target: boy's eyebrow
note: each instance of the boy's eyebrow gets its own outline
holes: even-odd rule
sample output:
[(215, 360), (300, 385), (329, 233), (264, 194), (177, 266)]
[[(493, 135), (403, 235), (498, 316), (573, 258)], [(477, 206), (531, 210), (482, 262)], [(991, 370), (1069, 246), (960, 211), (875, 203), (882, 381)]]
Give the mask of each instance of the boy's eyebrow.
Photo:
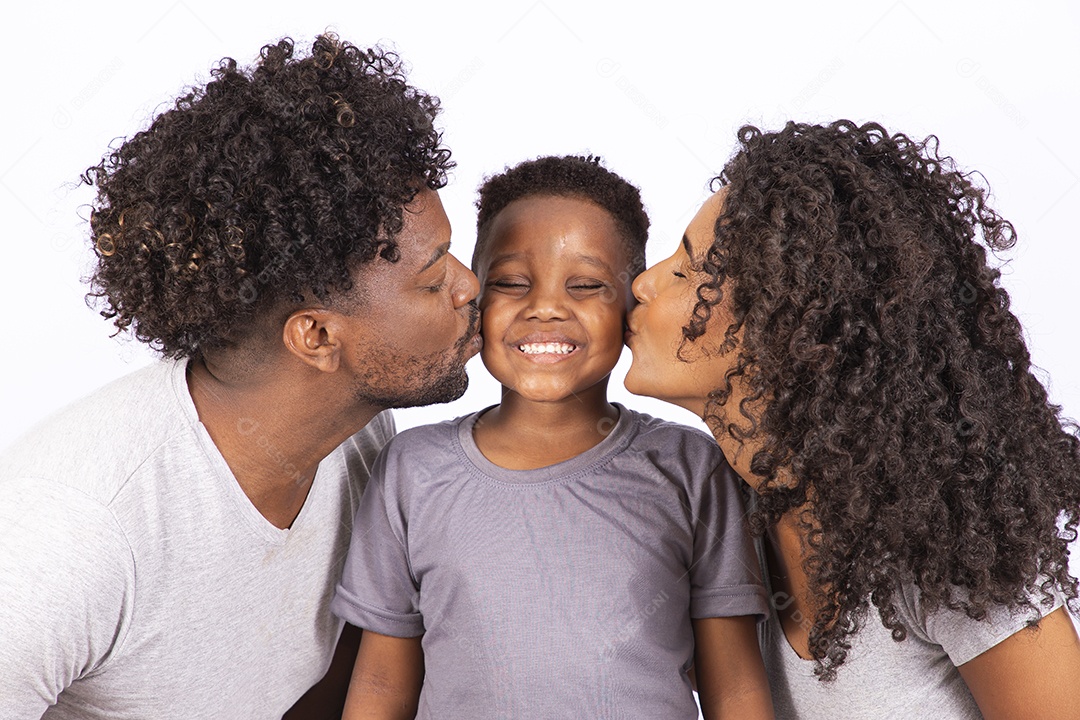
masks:
[(488, 263), (488, 267), (489, 269), (503, 262), (519, 259), (525, 257), (525, 253), (503, 253), (492, 257)]
[(431, 257), (425, 265), (419, 270), (417, 274), (422, 273), (436, 263), (440, 259), (449, 252), (450, 243), (448, 242), (436, 248)]
[(576, 259), (604, 270), (612, 274), (614, 274), (609, 264), (597, 257), (584, 254), (577, 254)]
[[(574, 255), (576, 260), (592, 265), (608, 272), (614, 275), (612, 268), (607, 262), (597, 257), (581, 253)], [(488, 269), (495, 267), (501, 263), (526, 257), (526, 253), (506, 253), (494, 256), (488, 264)]]

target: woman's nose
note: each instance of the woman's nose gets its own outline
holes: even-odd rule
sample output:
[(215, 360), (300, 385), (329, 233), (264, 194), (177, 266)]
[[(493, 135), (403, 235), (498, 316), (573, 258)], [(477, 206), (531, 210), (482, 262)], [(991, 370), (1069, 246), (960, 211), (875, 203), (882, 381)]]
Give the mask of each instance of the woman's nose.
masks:
[(640, 303), (646, 303), (655, 296), (655, 283), (656, 265), (640, 273), (634, 280), (631, 287), (635, 299)]

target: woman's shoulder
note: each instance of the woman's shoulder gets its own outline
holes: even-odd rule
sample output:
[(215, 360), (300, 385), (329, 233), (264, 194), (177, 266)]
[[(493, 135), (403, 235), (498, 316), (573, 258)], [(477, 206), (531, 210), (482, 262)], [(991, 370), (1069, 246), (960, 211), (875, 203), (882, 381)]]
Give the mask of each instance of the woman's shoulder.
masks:
[(814, 662), (798, 656), (787, 640), (774, 610), (760, 629), (759, 635), (778, 717), (823, 717), (828, 715), (847, 717), (906, 717), (924, 715), (927, 708), (934, 707), (935, 717), (951, 719), (981, 718), (977, 706), (946, 648), (930, 636), (934, 631), (926, 626), (927, 618), (934, 620), (936, 613), (928, 616), (918, 611), (917, 588), (911, 583), (901, 583), (894, 598), (898, 619), (907, 629), (906, 639), (898, 642), (883, 624), (876, 608), (870, 605), (858, 632), (851, 636), (847, 658), (832, 681), (822, 682), (814, 673)]
[(823, 682), (814, 674), (814, 663), (798, 656), (788, 643), (775, 616), (770, 617), (762, 631), (763, 654), (768, 672), (777, 717), (919, 717), (932, 707), (935, 717), (945, 719), (981, 718), (976, 704), (958, 671), (939, 647), (910, 634), (905, 640), (897, 643), (872, 610), (863, 628), (852, 638), (847, 660), (838, 670), (835, 680)]
[[(940, 647), (954, 666), (961, 666), (1064, 604), (1064, 597), (1055, 590), (1050, 600), (1044, 600), (1039, 593), (1028, 597), (1034, 607), (1010, 607), (1003, 605), (989, 606), (984, 617), (974, 619), (961, 609), (940, 606), (929, 611), (924, 607), (918, 587), (914, 582), (903, 582), (896, 596), (898, 617), (908, 631), (921, 640)], [(966, 601), (968, 593), (965, 588), (954, 586), (951, 601), (956, 604)]]

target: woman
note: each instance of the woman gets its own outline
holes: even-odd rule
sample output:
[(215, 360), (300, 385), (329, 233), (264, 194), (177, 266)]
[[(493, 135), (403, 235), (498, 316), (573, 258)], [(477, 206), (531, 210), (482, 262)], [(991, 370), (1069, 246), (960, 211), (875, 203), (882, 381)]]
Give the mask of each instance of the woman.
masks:
[(778, 717), (883, 717), (1080, 717), (1080, 641), (1062, 603), (1077, 605), (1077, 581), (1069, 574), (1067, 548), (1080, 519), (1080, 442), (1032, 373), (1020, 326), (985, 254), (1014, 244), (1014, 228), (986, 205), (986, 191), (937, 154), (936, 138), (920, 143), (880, 127), (841, 121), (828, 126), (789, 125), (769, 135), (749, 126), (740, 131), (741, 148), (718, 178), (723, 187), (702, 206), (673, 256), (648, 270), (633, 285), (640, 304), (629, 319), (633, 361), (626, 388), (683, 406), (701, 415), (754, 498), (751, 527), (760, 537), (775, 611), (760, 633)]

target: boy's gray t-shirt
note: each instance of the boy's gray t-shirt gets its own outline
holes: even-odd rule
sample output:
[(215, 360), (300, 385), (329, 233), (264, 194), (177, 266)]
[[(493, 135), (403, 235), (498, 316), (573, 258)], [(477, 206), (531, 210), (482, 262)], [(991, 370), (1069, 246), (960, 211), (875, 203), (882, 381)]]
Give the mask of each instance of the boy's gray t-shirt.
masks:
[(390, 442), (378, 459), (354, 523), (356, 528), (332, 609), (352, 624), (390, 636), (423, 637), (426, 674), (417, 718), (698, 718), (687, 675), (694, 647), (690, 618), (765, 614), (767, 605), (735, 475), (712, 438), (695, 430), (620, 408), (619, 421), (599, 445), (571, 460), (537, 470), (515, 471), (499, 468), (484, 457), (473, 441), (472, 428), (480, 414), (405, 431)]

